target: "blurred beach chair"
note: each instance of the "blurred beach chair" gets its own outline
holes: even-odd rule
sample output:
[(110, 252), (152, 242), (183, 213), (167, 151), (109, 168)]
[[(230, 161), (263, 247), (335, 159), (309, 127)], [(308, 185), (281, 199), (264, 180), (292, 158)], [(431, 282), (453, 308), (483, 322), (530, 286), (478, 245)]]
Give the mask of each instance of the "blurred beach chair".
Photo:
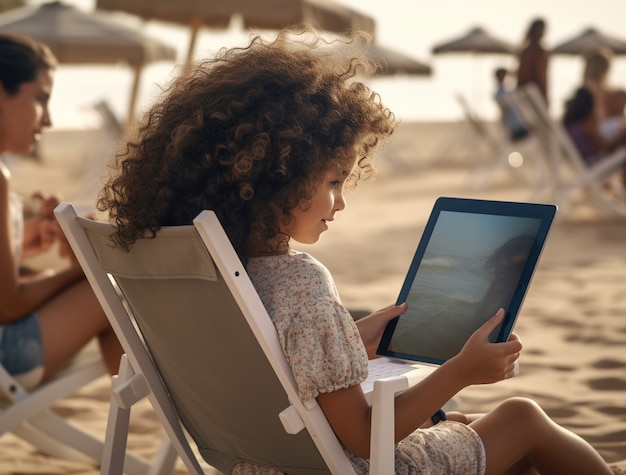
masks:
[(626, 192), (621, 177), (626, 164), (626, 146), (609, 154), (603, 155), (590, 165), (585, 161), (561, 123), (552, 119), (538, 89), (532, 84), (521, 89), (525, 99), (519, 103), (529, 111), (534, 128), (541, 131), (543, 146), (546, 157), (552, 164), (553, 176), (538, 192), (537, 199), (553, 199), (563, 212), (574, 206), (577, 198), (583, 198), (590, 202), (595, 203), (609, 213), (626, 218)]
[[(104, 440), (97, 438), (92, 434), (69, 422), (54, 412), (51, 408), (55, 403), (75, 393), (90, 383), (107, 374), (106, 370), (95, 345), (90, 344), (57, 376), (32, 390), (27, 390), (22, 382), (9, 374), (4, 367), (0, 364), (0, 435), (11, 433), (33, 445), (47, 455), (67, 460), (72, 460), (94, 464), (99, 464), (104, 450)], [(152, 462), (130, 453), (126, 454), (128, 473), (133, 475), (164, 474), (172, 472), (150, 471)]]
[[(464, 95), (459, 93), (456, 98), (464, 113), (465, 122), (475, 141), (481, 148), (472, 154), (475, 159), (468, 180), (468, 186), (474, 190), (480, 190), (492, 185), (499, 178), (503, 175), (508, 175), (514, 182), (532, 186), (536, 182), (538, 175), (536, 156), (538, 144), (534, 135), (530, 133), (525, 137), (513, 140), (509, 129), (500, 121), (492, 126), (479, 118)], [(505, 100), (511, 101), (510, 105), (514, 108), (513, 98)]]
[[(51, 411), (50, 407), (59, 400), (73, 394), (86, 385), (106, 374), (106, 369), (102, 361), (94, 354), (83, 352), (77, 360), (52, 381), (45, 382), (29, 392), (23, 383), (11, 375), (0, 364), (0, 387), (1, 393), (0, 434), (12, 433), (25, 440), (49, 455), (65, 459), (76, 459), (85, 460), (84, 454), (91, 456), (91, 460), (97, 461), (102, 449), (103, 444), (88, 433), (70, 424), (65, 420)], [(80, 359), (82, 363), (76, 362)]]
[(124, 126), (107, 100), (103, 99), (85, 106), (85, 111), (95, 119), (94, 125), (74, 132), (63, 145), (65, 155), (76, 157), (72, 165), (73, 182), (75, 187), (73, 202), (85, 206), (93, 207), (95, 201), (108, 165), (125, 133)]
[[(162, 227), (154, 237), (138, 240), (128, 252), (110, 244), (112, 225), (78, 217), (70, 204), (63, 203), (54, 211), (72, 247), (126, 352), (126, 358), (115, 386), (107, 432), (108, 449), (103, 460), (103, 474), (119, 473), (121, 456), (126, 443), (127, 412), (135, 401), (147, 396), (190, 474), (205, 473), (186, 436), (190, 435), (203, 458), (213, 467), (226, 473), (243, 460), (274, 467), (286, 473), (350, 475), (355, 472), (319, 405), (305, 407), (298, 397), (295, 381), (281, 348), (275, 328), (226, 235), (213, 212), (203, 211), (191, 226)], [(408, 388), (408, 377), (401, 376), (374, 382), (372, 402), (371, 474), (394, 474), (394, 393)]]
[(123, 135), (124, 129), (123, 125), (112, 109), (108, 101), (102, 99), (94, 104), (94, 109), (101, 117), (104, 130), (115, 138), (119, 138)]

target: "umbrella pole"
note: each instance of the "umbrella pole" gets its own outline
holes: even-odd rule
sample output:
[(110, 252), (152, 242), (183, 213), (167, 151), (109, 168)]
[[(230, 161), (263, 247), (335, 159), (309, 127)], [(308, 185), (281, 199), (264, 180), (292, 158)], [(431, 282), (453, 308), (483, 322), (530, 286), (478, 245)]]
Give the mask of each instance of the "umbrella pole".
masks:
[(195, 50), (197, 38), (199, 31), (202, 25), (202, 18), (197, 16), (192, 19), (191, 26), (191, 35), (188, 48), (187, 56), (185, 64), (185, 69), (188, 69), (193, 59), (193, 55)]
[(126, 130), (134, 120), (136, 105), (137, 101), (140, 82), (143, 68), (139, 65), (133, 66), (134, 76), (131, 92), (128, 111), (127, 120), (125, 126)]

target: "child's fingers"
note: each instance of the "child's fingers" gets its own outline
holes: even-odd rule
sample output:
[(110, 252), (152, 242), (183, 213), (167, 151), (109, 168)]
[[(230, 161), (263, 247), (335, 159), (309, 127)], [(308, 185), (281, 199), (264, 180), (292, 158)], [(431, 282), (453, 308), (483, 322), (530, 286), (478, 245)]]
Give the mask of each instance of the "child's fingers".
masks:
[(479, 333), (487, 337), (498, 325), (502, 323), (505, 314), (504, 309), (500, 308), (497, 312), (482, 325), (477, 331)]

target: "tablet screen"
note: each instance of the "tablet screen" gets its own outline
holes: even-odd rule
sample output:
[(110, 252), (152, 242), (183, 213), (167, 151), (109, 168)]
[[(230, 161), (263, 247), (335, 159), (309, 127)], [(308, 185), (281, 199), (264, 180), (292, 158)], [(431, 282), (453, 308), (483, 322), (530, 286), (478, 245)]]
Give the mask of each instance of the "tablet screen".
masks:
[(397, 302), (408, 302), (408, 309), (404, 314), (390, 322), (384, 333), (378, 353), (399, 358), (441, 364), (458, 353), (471, 334), (502, 307), (506, 312), (505, 320), (490, 336), (490, 341), (505, 341), (509, 337), (548, 232), (556, 207), (548, 205), (442, 198), (436, 204), (417, 249)]

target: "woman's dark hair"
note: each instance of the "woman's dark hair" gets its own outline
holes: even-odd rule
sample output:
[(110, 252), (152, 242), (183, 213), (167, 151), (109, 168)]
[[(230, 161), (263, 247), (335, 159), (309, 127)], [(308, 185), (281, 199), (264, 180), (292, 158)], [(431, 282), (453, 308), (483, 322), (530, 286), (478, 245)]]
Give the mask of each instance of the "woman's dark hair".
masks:
[(361, 73), (372, 73), (375, 65), (361, 56), (361, 33), (350, 40), (326, 42), (310, 29), (282, 31), (274, 41), (266, 41), (256, 35), (247, 47), (222, 50), (214, 59), (201, 62), (170, 85), (164, 98), (147, 112), (133, 137), (115, 159), (98, 202), (98, 210), (107, 212), (119, 230), (112, 240), (126, 249), (142, 236), (154, 234), (161, 226), (190, 224), (195, 216), (205, 208), (215, 211), (241, 259), (246, 262), (248, 244), (253, 240), (265, 243), (270, 250), (284, 250), (288, 237), (281, 233), (281, 226), (292, 220), (291, 211), (313, 195), (315, 185), (330, 171), (358, 160), (353, 183), (373, 172), (370, 159), (377, 147), (392, 133), (395, 123), (394, 115), (381, 104), (379, 96), (354, 77)]
[(589, 89), (582, 87), (576, 90), (573, 97), (566, 101), (563, 119), (563, 123), (566, 125), (577, 123), (585, 120), (592, 115), (594, 107), (594, 99), (593, 95)]
[(545, 20), (542, 18), (536, 18), (531, 22), (527, 31), (525, 37), (526, 42), (529, 43), (540, 40), (544, 33), (546, 24)]
[(7, 93), (12, 95), (18, 92), (21, 84), (25, 82), (29, 82), (35, 79), (41, 69), (55, 69), (57, 65), (57, 60), (47, 46), (29, 38), (15, 35), (0, 33), (0, 82)]

